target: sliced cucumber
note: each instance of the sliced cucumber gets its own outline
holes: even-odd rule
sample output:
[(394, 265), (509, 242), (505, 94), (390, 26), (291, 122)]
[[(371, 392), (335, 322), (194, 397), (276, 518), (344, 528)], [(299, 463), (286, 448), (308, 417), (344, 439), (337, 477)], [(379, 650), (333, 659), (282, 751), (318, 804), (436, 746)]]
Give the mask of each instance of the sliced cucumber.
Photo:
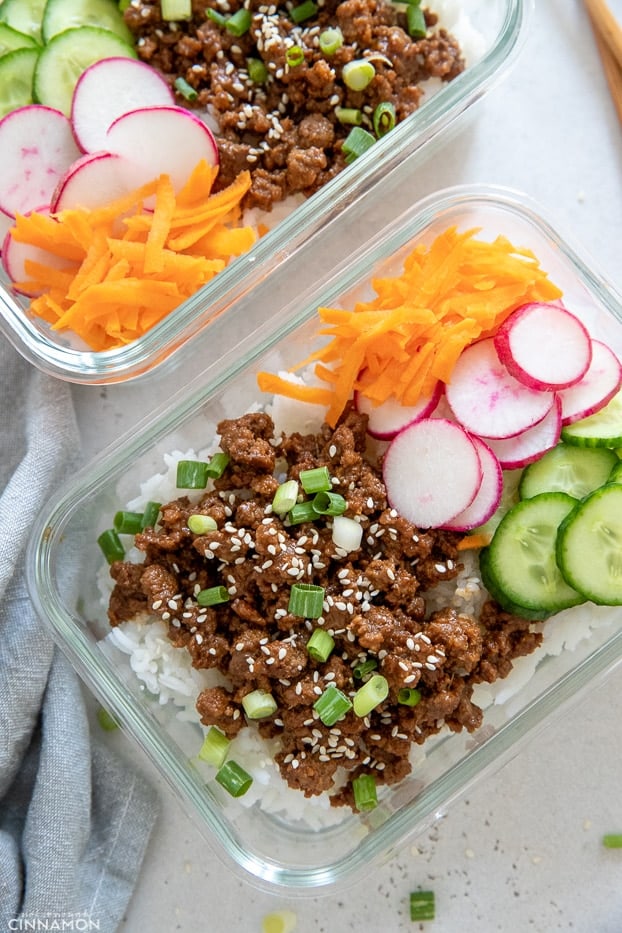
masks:
[(43, 41), (48, 42), (56, 35), (69, 29), (82, 26), (97, 26), (112, 32), (129, 45), (133, 43), (133, 35), (127, 26), (115, 0), (47, 0), (41, 26)]
[(479, 565), (482, 582), (492, 598), (508, 613), (533, 621), (541, 621), (549, 617), (552, 613), (525, 607), (512, 600), (500, 589), (493, 572), (490, 568), (490, 548), (486, 547), (479, 552)]
[(530, 610), (541, 618), (585, 601), (585, 597), (565, 581), (556, 563), (556, 542), (559, 525), (577, 504), (576, 500), (561, 491), (541, 494), (521, 501), (511, 508), (501, 521), (487, 550), (485, 561), (487, 584), (501, 606), (513, 612), (519, 607)]
[(0, 118), (17, 108), (33, 103), (33, 78), (39, 55), (39, 48), (21, 48), (0, 57)]
[(0, 22), (0, 57), (10, 52), (23, 48), (39, 48), (37, 41), (31, 36), (24, 33), (20, 32), (3, 22)]
[(583, 447), (599, 447), (618, 448), (622, 446), (622, 391), (620, 391), (606, 406), (588, 417), (562, 428), (561, 437), (564, 442)]
[(47, 0), (5, 0), (0, 7), (0, 20), (19, 32), (29, 35), (39, 42), (41, 41), (41, 23), (45, 6)]
[(607, 482), (610, 472), (618, 460), (614, 452), (606, 448), (584, 448), (562, 443), (548, 451), (537, 461), (524, 469), (519, 486), (519, 492), (522, 499), (530, 498), (544, 492), (562, 491), (576, 499), (582, 499), (595, 489)]
[(93, 63), (107, 57), (122, 56), (136, 58), (137, 54), (133, 47), (108, 30), (92, 26), (83, 26), (67, 30), (53, 37), (41, 52), (34, 76), (34, 94), (37, 101), (59, 110), (69, 117), (74, 87), (81, 74)]
[(557, 543), (557, 561), (567, 582), (594, 603), (605, 605), (622, 605), (622, 484), (611, 483), (595, 491), (575, 507), (561, 523)]
[(622, 461), (616, 458), (616, 461), (610, 473), (607, 481), (611, 483), (622, 483)]

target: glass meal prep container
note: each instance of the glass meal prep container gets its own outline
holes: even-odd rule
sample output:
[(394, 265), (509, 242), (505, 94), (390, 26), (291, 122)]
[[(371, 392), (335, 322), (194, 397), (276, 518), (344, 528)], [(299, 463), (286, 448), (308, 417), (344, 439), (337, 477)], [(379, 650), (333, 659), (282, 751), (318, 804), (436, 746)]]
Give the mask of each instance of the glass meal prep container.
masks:
[[(0, 326), (6, 336), (27, 359), (46, 372), (75, 383), (88, 384), (116, 383), (147, 373), (165, 362), (209, 322), (231, 307), (289, 257), (303, 248), (311, 248), (311, 241), (353, 201), (371, 194), (377, 181), (390, 173), (408, 157), (419, 158), (436, 138), (454, 129), (460, 118), (505, 72), (524, 35), (532, 0), (470, 0), (461, 16), (468, 16), (469, 29), (477, 35), (475, 58), (462, 75), (429, 97), (419, 110), (374, 145), (373, 150), (359, 158), (328, 184), (273, 227), (249, 252), (237, 258), (209, 283), (139, 339), (121, 348), (98, 352), (90, 350), (68, 331), (55, 332), (44, 322), (26, 315), (27, 300), (16, 296), (10, 289), (4, 272), (0, 272)], [(453, 8), (454, 4), (439, 0), (435, 6), (440, 10)]]
[[(484, 708), (483, 726), (473, 734), (442, 731), (417, 748), (417, 761), (409, 777), (383, 790), (377, 808), (361, 815), (340, 809), (341, 821), (317, 828), (253, 802), (231, 798), (196, 763), (205, 728), (196, 722), (184, 721), (141, 686), (124, 655), (102, 642), (109, 630), (100, 581), (108, 570), (96, 540), (115, 514), (138, 494), (141, 482), (163, 471), (163, 456), (208, 444), (220, 419), (238, 416), (271, 401), (257, 391), (258, 371), (276, 372), (298, 364), (319, 341), (317, 308), (323, 306), (347, 308), (368, 297), (370, 276), (399, 274), (404, 257), (417, 243), (429, 243), (448, 227), (479, 228), (478, 239), (491, 240), (503, 234), (515, 245), (531, 249), (552, 281), (562, 289), (564, 302), (584, 321), (591, 333), (622, 355), (622, 306), (619, 295), (595, 272), (593, 263), (576, 252), (522, 194), (499, 188), (458, 186), (426, 198), (410, 208), (360, 250), (245, 338), (237, 348), (221, 355), (171, 401), (79, 473), (49, 503), (34, 528), (27, 557), (29, 585), (34, 602), (59, 645), (95, 694), (159, 768), (195, 823), (220, 855), (264, 886), (312, 891), (357, 877), (428, 827), (454, 799), (518, 752), (531, 733), (622, 660), (622, 634), (619, 609), (585, 604), (545, 623), (545, 642), (533, 655), (517, 659), (510, 675), (493, 686), (479, 685), (473, 699)], [(225, 333), (236, 327), (235, 310), (213, 324)]]

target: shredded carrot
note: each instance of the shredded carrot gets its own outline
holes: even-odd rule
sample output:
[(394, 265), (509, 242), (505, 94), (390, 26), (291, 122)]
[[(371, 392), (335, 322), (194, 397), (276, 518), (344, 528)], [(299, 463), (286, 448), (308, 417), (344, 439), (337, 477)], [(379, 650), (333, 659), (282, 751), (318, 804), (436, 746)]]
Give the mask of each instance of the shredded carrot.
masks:
[[(169, 177), (164, 174), (102, 208), (65, 210), (50, 216), (36, 213), (17, 217), (11, 235), (20, 242), (44, 249), (52, 257), (48, 262), (25, 260), (26, 281), (14, 284), (35, 296), (30, 305), (30, 313), (45, 320), (55, 330), (72, 330), (94, 350), (111, 349), (135, 340), (161, 320), (223, 269), (231, 258), (250, 248), (260, 234), (253, 228), (241, 226), (240, 202), (250, 187), (250, 173), (242, 172), (231, 185), (216, 193), (212, 192), (218, 169), (202, 161), (196, 166), (185, 186), (176, 195)], [(58, 267), (58, 259), (65, 261), (61, 271)]]
[[(334, 427), (355, 389), (377, 405), (393, 397), (407, 406), (432, 393), (439, 380), (447, 384), (462, 350), (475, 341), (494, 334), (505, 319), (519, 306), (528, 302), (558, 300), (563, 292), (551, 282), (531, 250), (515, 246), (503, 235), (491, 242), (477, 239), (478, 227), (461, 232), (450, 226), (428, 246), (419, 243), (404, 260), (401, 274), (371, 279), (375, 297), (350, 309), (319, 308), (320, 334), (331, 338), (294, 369), (313, 364), (315, 374), (328, 388), (314, 390), (314, 400), (328, 397), (326, 421)], [(304, 386), (258, 374), (259, 388), (307, 401), (308, 391)]]
[(475, 533), (466, 536), (459, 541), (456, 546), (458, 550), (467, 550), (471, 549), (476, 550), (486, 547), (490, 544), (493, 535), (482, 533)]

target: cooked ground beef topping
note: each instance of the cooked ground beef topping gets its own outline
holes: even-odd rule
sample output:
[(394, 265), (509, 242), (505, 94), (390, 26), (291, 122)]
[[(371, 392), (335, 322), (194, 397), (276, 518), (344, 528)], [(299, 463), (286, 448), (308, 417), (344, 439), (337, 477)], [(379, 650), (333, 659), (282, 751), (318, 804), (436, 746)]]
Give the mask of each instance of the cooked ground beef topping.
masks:
[[(159, 523), (137, 535), (134, 543), (145, 555), (143, 564), (115, 562), (110, 569), (115, 583), (108, 610), (112, 626), (147, 612), (166, 621), (172, 644), (189, 652), (196, 668), (217, 668), (230, 686), (204, 689), (196, 703), (202, 721), (233, 737), (247, 724), (241, 700), (254, 689), (269, 692), (277, 702), (277, 712), (257, 723), (261, 734), (279, 740), (278, 766), (288, 784), (311, 796), (333, 788), (337, 769), (375, 773), (378, 783), (394, 783), (410, 772), (409, 751), (445, 726), (454, 731), (478, 729), (483, 713), (471, 700), (473, 685), (508, 675), (514, 658), (534, 651), (542, 640), (527, 621), (507, 614), (489, 600), (478, 615), (450, 608), (439, 597), (439, 585), (455, 579), (461, 571), (457, 533), (417, 529), (389, 507), (379, 465), (371, 462), (366, 451), (366, 417), (348, 410), (334, 431), (325, 425), (318, 434), (275, 437), (273, 421), (263, 412), (220, 422), (221, 449), (231, 458), (224, 473), (195, 505), (185, 495), (163, 506)], [(284, 479), (299, 479), (300, 471), (327, 466), (334, 490), (347, 500), (345, 515), (363, 525), (362, 543), (356, 551), (347, 552), (333, 543), (331, 517), (294, 525), (271, 510), (274, 493)], [(389, 684), (389, 697), (367, 716), (359, 717), (351, 710), (331, 728), (322, 723), (313, 705), (331, 683), (350, 698), (361, 685), (353, 668), (372, 659)], [(310, 621), (288, 611), (291, 585), (298, 581), (324, 587), (323, 616)], [(325, 662), (314, 660), (305, 649), (312, 632), (319, 625), (333, 636), (336, 647)], [(196, 601), (200, 590), (224, 585), (230, 600), (205, 608)], [(218, 528), (204, 535), (189, 531), (188, 518), (197, 514), (211, 516)], [(350, 782), (330, 797), (333, 804), (355, 806)], [(414, 707), (398, 703), (399, 690), (416, 687), (422, 697)]]
[[(169, 23), (162, 20), (159, 1), (133, 0), (123, 16), (135, 36), (138, 55), (161, 72), (174, 89), (177, 79), (184, 79), (186, 92), (176, 90), (179, 104), (209, 111), (218, 123), (217, 140), (220, 156), (219, 188), (228, 185), (243, 169), (251, 172), (252, 184), (244, 205), (270, 210), (272, 204), (298, 191), (308, 195), (319, 189), (346, 165), (342, 145), (353, 126), (338, 119), (340, 109), (360, 111), (363, 129), (372, 130), (373, 111), (380, 102), (393, 103), (398, 123), (417, 109), (424, 92), (420, 84), (433, 76), (449, 82), (466, 68), (457, 41), (437, 24), (437, 15), (426, 10), (427, 35), (419, 39), (409, 37), (404, 6), (383, 0), (317, 0), (318, 13), (298, 24), (290, 16), (295, 3), (269, 4), (256, 0), (194, 0), (192, 21)], [(358, 92), (348, 87), (341, 73), (346, 63), (364, 58), (372, 60), (376, 74), (366, 88)], [(229, 17), (244, 7), (252, 14), (250, 28), (241, 36), (232, 35), (225, 26), (207, 17), (207, 10)], [(320, 50), (319, 36), (326, 28), (340, 27), (344, 44), (329, 56)], [(251, 77), (264, 68), (266, 77), (260, 81)], [(197, 95), (189, 100), (187, 88)], [(298, 55), (302, 61), (290, 64)]]

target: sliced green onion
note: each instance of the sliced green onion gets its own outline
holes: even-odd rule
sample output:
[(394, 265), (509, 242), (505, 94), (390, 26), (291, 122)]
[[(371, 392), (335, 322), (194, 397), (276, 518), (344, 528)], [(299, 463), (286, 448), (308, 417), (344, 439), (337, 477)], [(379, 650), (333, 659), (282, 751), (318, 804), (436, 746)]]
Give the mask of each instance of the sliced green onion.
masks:
[(336, 117), (342, 124), (351, 125), (361, 125), (363, 118), (363, 113), (358, 109), (352, 108), (336, 107), (334, 112)]
[(206, 488), (208, 480), (207, 463), (200, 461), (180, 460), (177, 465), (176, 484), (177, 488), (194, 489), (201, 489)]
[(383, 136), (394, 128), (396, 123), (396, 112), (393, 103), (389, 101), (384, 101), (377, 105), (372, 116), (372, 120), (374, 131), (379, 138)]
[(224, 25), (226, 30), (232, 35), (239, 38), (249, 31), (252, 21), (252, 13), (246, 8), (241, 8), (227, 18)]
[(239, 797), (245, 794), (252, 784), (253, 780), (250, 774), (243, 769), (239, 764), (233, 760), (227, 760), (221, 767), (216, 774), (215, 779), (232, 797)]
[(277, 711), (278, 707), (277, 703), (272, 694), (260, 689), (256, 689), (242, 698), (242, 705), (249, 719), (261, 719), (272, 715)]
[(322, 53), (329, 56), (334, 54), (338, 49), (342, 47), (344, 41), (342, 32), (339, 27), (329, 27), (320, 33), (319, 38), (319, 48)]
[(118, 5), (119, 11), (122, 13), (126, 11), (129, 7), (131, 3), (131, 0), (118, 0)]
[(266, 65), (261, 59), (255, 58), (247, 58), (247, 70), (251, 81), (255, 84), (263, 84), (267, 81), (269, 73)]
[(343, 67), (342, 72), (343, 80), (347, 87), (354, 91), (362, 91), (368, 86), (375, 76), (376, 72), (373, 63), (366, 59), (356, 59), (346, 63)]
[(369, 658), (364, 661), (357, 664), (353, 669), (353, 677), (357, 680), (361, 680), (369, 673), (370, 673), (377, 668), (377, 661), (373, 658)]
[(412, 38), (425, 38), (427, 32), (427, 28), (423, 11), (418, 3), (409, 3), (406, 11), (407, 27), (408, 34)]
[(319, 514), (324, 515), (328, 515), (332, 517), (341, 515), (347, 509), (347, 503), (344, 497), (337, 493), (327, 492), (318, 492), (313, 499), (313, 508)]
[(398, 703), (404, 705), (413, 707), (419, 703), (421, 699), (421, 694), (417, 689), (406, 687), (400, 689), (398, 693)]
[(148, 501), (146, 505), (143, 513), (141, 531), (148, 527), (152, 528), (156, 526), (161, 507), (161, 503), (153, 501)]
[(191, 0), (161, 0), (161, 11), (162, 19), (168, 22), (190, 19), (192, 15), (192, 9)]
[(110, 565), (114, 562), (123, 560), (125, 556), (125, 549), (115, 529), (108, 529), (99, 535), (97, 542), (105, 557)]
[(315, 702), (313, 706), (323, 724), (330, 727), (345, 716), (345, 715), (352, 707), (351, 701), (333, 683), (328, 686)]
[(304, 491), (308, 494), (313, 494), (318, 492), (331, 490), (332, 486), (328, 467), (324, 466), (307, 470), (302, 470), (299, 475), (300, 482)]
[(305, 58), (304, 51), (299, 45), (295, 45), (288, 48), (285, 56), (287, 65), (291, 67), (297, 67), (304, 63)]
[(206, 11), (206, 16), (215, 23), (220, 26), (225, 26), (227, 20), (226, 16), (213, 9), (209, 8)]
[(433, 891), (418, 891), (410, 893), (410, 919), (413, 921), (420, 921), (433, 920), (435, 917), (435, 896)]
[(219, 768), (224, 764), (231, 742), (229, 738), (215, 726), (211, 726), (206, 735), (198, 755), (200, 759), (217, 768)]
[(344, 154), (346, 163), (349, 164), (366, 151), (376, 142), (375, 137), (370, 133), (360, 127), (354, 127), (352, 129), (342, 144), (342, 151)]
[(622, 835), (620, 832), (615, 834), (605, 834), (602, 838), (602, 843), (604, 847), (609, 848), (622, 848)]
[(363, 773), (352, 779), (352, 787), (354, 795), (355, 806), (358, 811), (367, 811), (375, 808), (378, 802), (377, 796), (375, 776)]
[(190, 85), (183, 77), (180, 76), (175, 79), (174, 86), (177, 91), (188, 101), (193, 101), (197, 99), (198, 95), (197, 90)]
[(197, 594), (196, 599), (199, 606), (206, 607), (222, 604), (228, 602), (230, 598), (227, 588), (223, 586), (214, 586), (214, 587), (203, 589)]
[(105, 708), (99, 707), (97, 711), (97, 719), (100, 726), (104, 731), (113, 731), (119, 728), (119, 723)]
[(221, 477), (230, 461), (230, 456), (223, 452), (218, 452), (211, 457), (206, 466), (207, 468), (207, 476), (213, 479), (217, 479)]
[(379, 674), (374, 674), (365, 684), (358, 689), (353, 699), (353, 706), (355, 714), (360, 717), (366, 716), (381, 703), (385, 700), (389, 692), (388, 682), (385, 677)]
[(332, 540), (337, 547), (348, 552), (356, 550), (360, 547), (363, 533), (363, 528), (360, 523), (351, 518), (337, 515), (334, 519), (332, 533)]
[(288, 606), (288, 612), (299, 617), (311, 619), (318, 618), (322, 615), (325, 590), (322, 586), (304, 583), (294, 583), (291, 588)]
[(298, 496), (299, 486), (296, 480), (289, 480), (279, 486), (272, 501), (272, 509), (276, 514), (281, 515), (287, 513), (295, 506)]
[(262, 920), (262, 926), (261, 933), (294, 933), (297, 923), (297, 916), (293, 911), (287, 910), (281, 910), (265, 915)]
[(290, 15), (293, 21), (298, 24), (314, 16), (318, 10), (317, 4), (311, 0), (304, 0), (304, 2), (295, 7), (290, 11)]
[(335, 642), (333, 638), (328, 632), (321, 628), (316, 628), (313, 632), (307, 643), (306, 648), (308, 653), (313, 660), (320, 662), (324, 662), (327, 660), (334, 648)]
[(114, 529), (120, 534), (130, 534), (134, 535), (140, 532), (142, 528), (143, 513), (134, 512), (122, 510), (117, 512), (114, 516), (113, 521)]
[(299, 524), (303, 522), (312, 522), (318, 520), (318, 514), (314, 509), (312, 501), (303, 501), (295, 504), (288, 513), (288, 519), (291, 524)]
[(196, 513), (189, 516), (187, 523), (189, 530), (195, 534), (202, 535), (217, 530), (217, 523), (211, 516), (198, 513)]

